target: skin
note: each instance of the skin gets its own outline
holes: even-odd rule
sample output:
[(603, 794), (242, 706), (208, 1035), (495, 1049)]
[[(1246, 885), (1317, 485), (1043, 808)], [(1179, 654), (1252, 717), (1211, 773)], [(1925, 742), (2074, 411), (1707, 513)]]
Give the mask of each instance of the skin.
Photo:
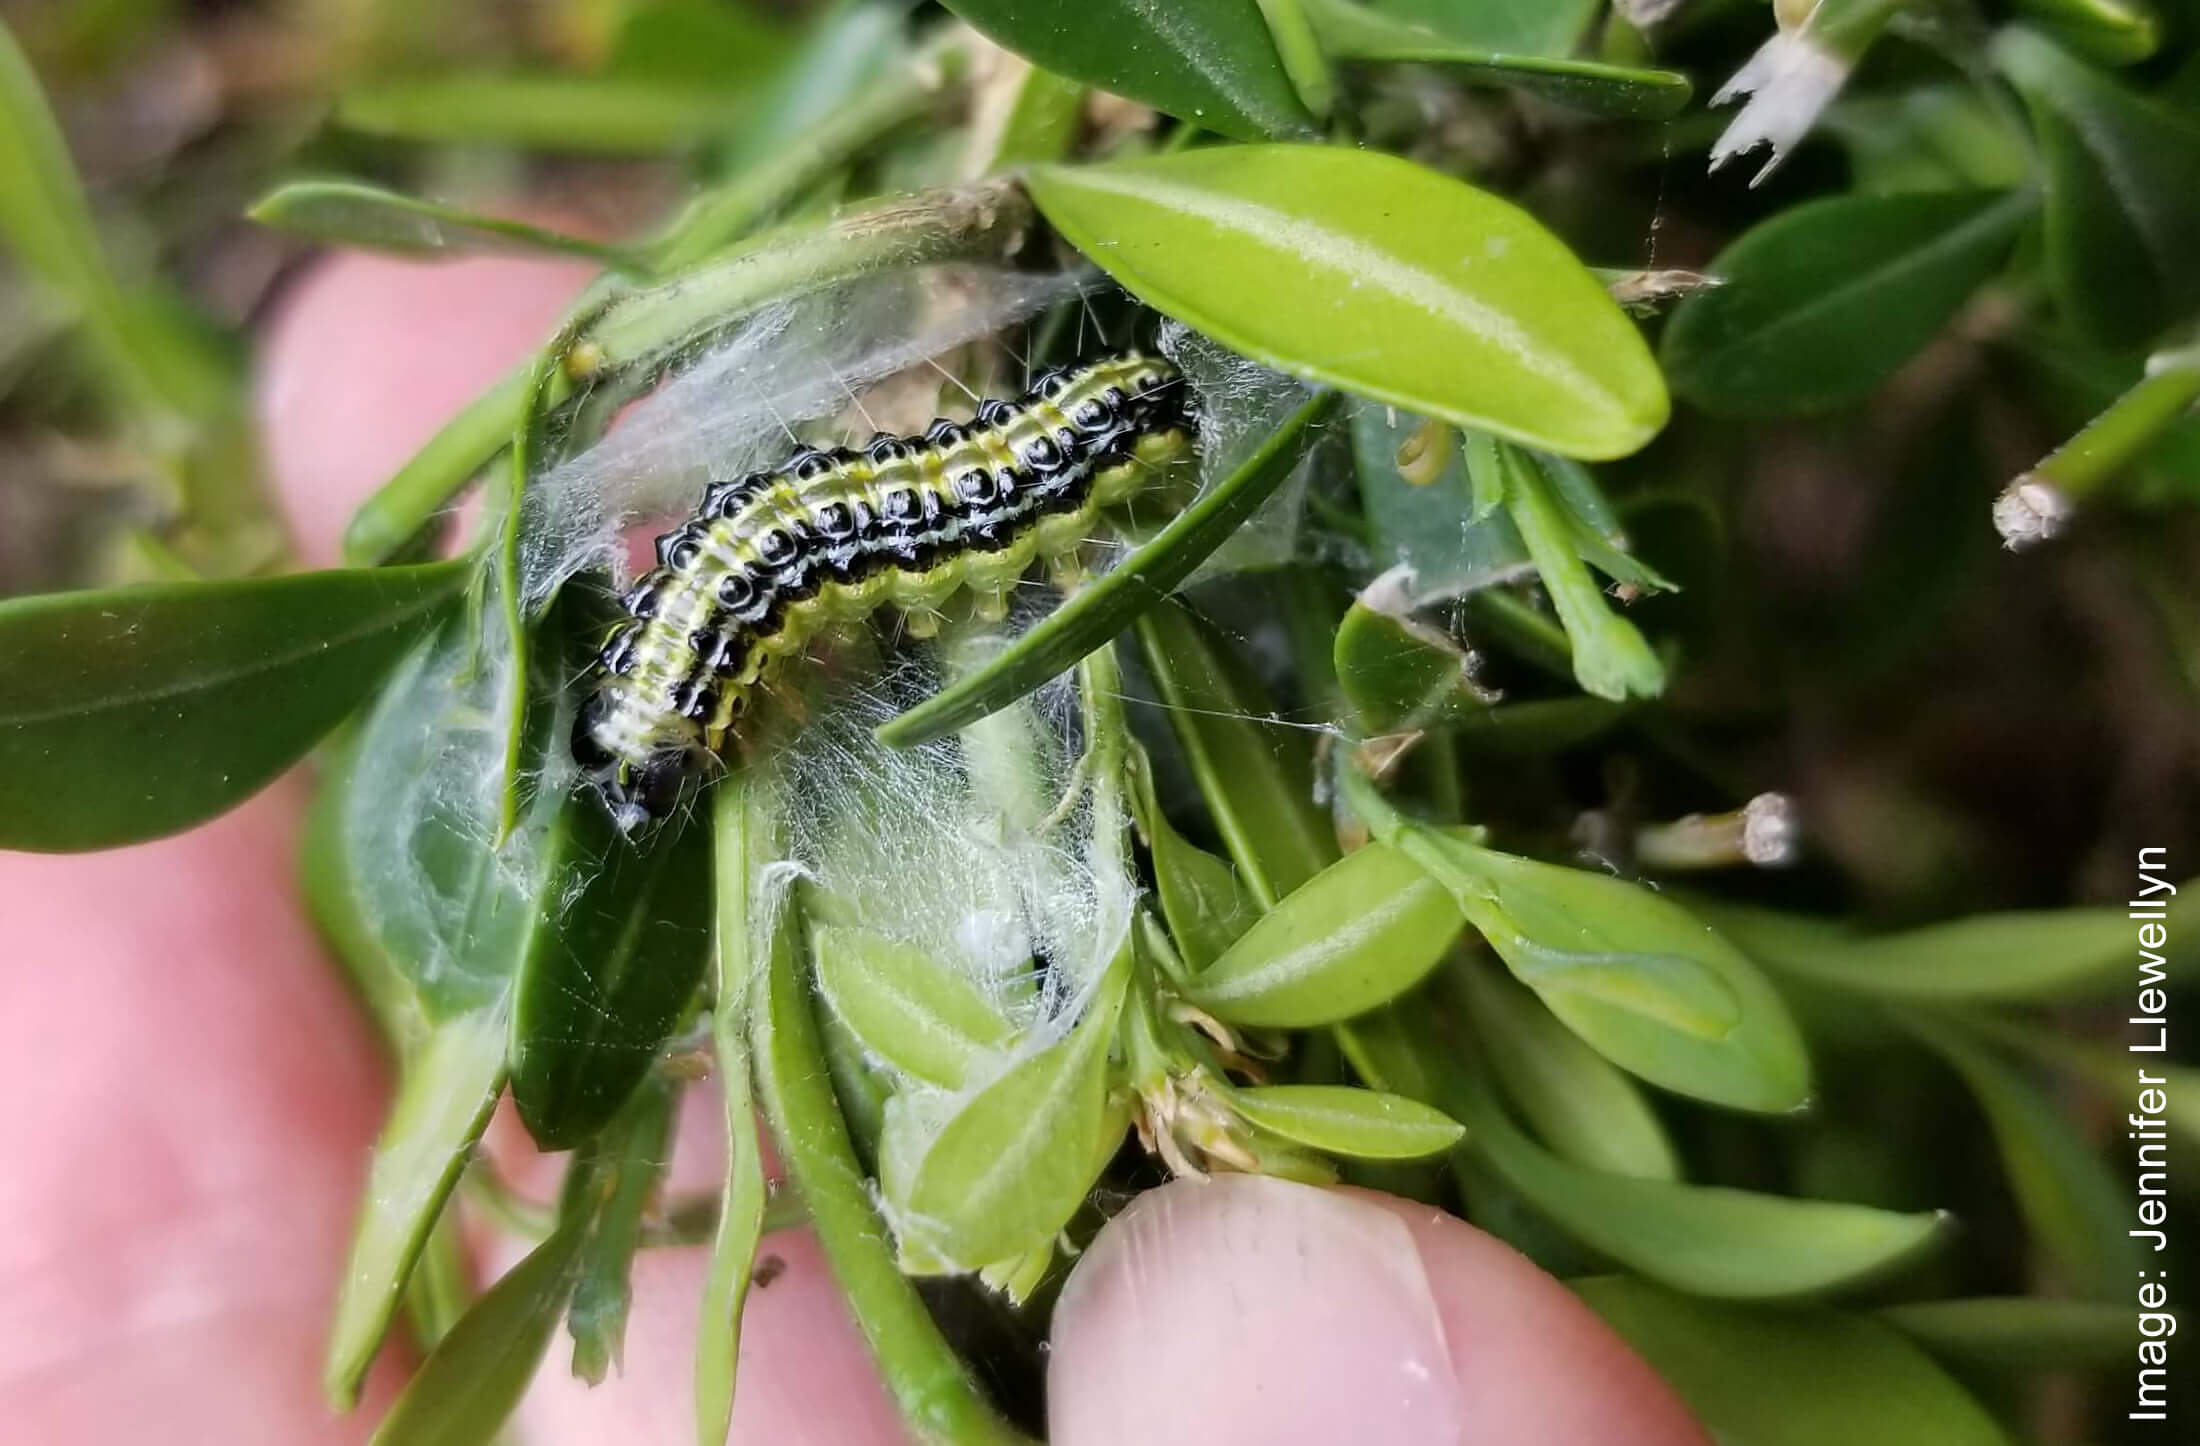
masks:
[[(317, 1390), (325, 1323), (389, 1076), (375, 1044), (287, 886), (308, 780), (293, 775), (229, 816), (179, 838), (91, 857), (0, 856), (0, 1070), (10, 1104), (0, 1122), (0, 1418), (10, 1439), (74, 1446), (144, 1441), (311, 1446), (362, 1439), (410, 1365), (401, 1349), (386, 1352), (359, 1414), (332, 1418)], [(1424, 1207), (1372, 1194), (1224, 1177), (1152, 1191), (1109, 1227), (1081, 1261), (1057, 1313), (1050, 1385), (1055, 1443), (1541, 1442), (1680, 1446), (1705, 1440), (1657, 1378), (1558, 1284), (1492, 1238)], [(347, 513), (446, 417), (542, 338), (584, 273), (565, 265), (487, 259), (428, 267), (343, 255), (316, 263), (261, 336), (259, 399), (270, 468), (307, 565), (332, 564)], [(749, 1300), (734, 1440), (860, 1446), (904, 1439), (812, 1241), (793, 1231), (765, 1242), (785, 1270)], [(522, 1438), (537, 1445), (684, 1441), (700, 1251), (650, 1251), (638, 1262), (624, 1376), (588, 1392), (555, 1349), (520, 1416)], [(715, 1178), (714, 1101), (693, 1090), (676, 1145), (675, 1189)], [(490, 1145), (520, 1188), (548, 1192), (557, 1164), (534, 1156), (509, 1120), (497, 1121)], [(513, 1243), (483, 1235), (476, 1252), (485, 1273), (517, 1257)]]

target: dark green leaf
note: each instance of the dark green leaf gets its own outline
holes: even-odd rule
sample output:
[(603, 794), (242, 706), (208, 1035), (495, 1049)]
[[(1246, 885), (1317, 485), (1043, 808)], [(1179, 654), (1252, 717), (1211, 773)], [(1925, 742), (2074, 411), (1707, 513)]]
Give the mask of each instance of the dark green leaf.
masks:
[(1677, 392), (1717, 415), (1780, 415), (1832, 409), (1867, 395), (1929, 341), (2002, 262), (2019, 227), (2036, 205), (2029, 193), (1955, 192), (1836, 197), (1794, 206), (1745, 234), (1707, 268), (1726, 284), (1688, 298), (1675, 312), (1661, 346), (1667, 372)]
[(1607, 459), (1637, 450), (1662, 427), (1669, 410), (1662, 378), (1636, 330), (1603, 288), (1556, 238), (1512, 204), (1394, 156), (1337, 146), (1220, 147), (1095, 166), (1040, 168), (1029, 177), (1032, 194), (1049, 221), (1086, 255), (1144, 301), (1245, 354), (1298, 376), (1572, 456)]
[(637, 842), (620, 835), (598, 800), (577, 794), (563, 816), (544, 899), (557, 901), (554, 918), (536, 933), (515, 984), (511, 1063), (513, 1099), (536, 1142), (552, 1150), (576, 1145), (611, 1120), (654, 1063), (657, 1052), (692, 1002), (706, 963), (712, 917), (709, 832), (673, 819)]
[(260, 224), (318, 241), (413, 256), (447, 256), (481, 251), (575, 255), (620, 267), (625, 259), (615, 247), (523, 222), (482, 215), (360, 182), (337, 180), (315, 180), (285, 184), (250, 207), (247, 214)]
[(1941, 1361), (1963, 1368), (2007, 1372), (2022, 1381), (2042, 1373), (2120, 1365), (2132, 1356), (2134, 1313), (2130, 1304), (2015, 1297), (1924, 1301), (1887, 1307), (1877, 1314)]
[(1606, 1277), (1576, 1282), (1573, 1288), (1659, 1372), (1716, 1440), (1732, 1446), (2007, 1446), (2009, 1441), (1986, 1411), (1909, 1342), (1877, 1321), (1822, 1308), (1763, 1308), (1694, 1300), (1631, 1278)]
[(467, 566), (451, 563), (414, 568), (309, 573), (265, 580), (171, 584), (0, 601), (0, 654), (9, 660), (0, 688), (0, 847), (47, 851), (95, 850), (160, 837), (208, 820), (258, 791), (356, 708), (462, 584)]
[(2033, 32), (2012, 26), (1995, 37), (1993, 57), (2023, 94), (2031, 113), (2045, 171), (2048, 274), (2065, 311), (2100, 340), (2113, 345), (2141, 342), (2200, 305), (2200, 275), (2190, 263), (2196, 238), (2200, 238), (2200, 123), (2159, 102), (2142, 97)]
[(1192, 7), (1159, 0), (948, 0), (949, 8), (1000, 44), (1051, 70), (1153, 106), (1198, 127), (1246, 141), (1307, 134), (1313, 125), (1280, 61), (1256, 0), (1206, 0)]
[(1423, 27), (1465, 44), (1518, 55), (1550, 56), (1574, 52), (1599, 8), (1598, 0), (1480, 0), (1464, 4), (1457, 0), (1373, 0), (1369, 8)]
[(1245, 461), (1114, 568), (1086, 586), (979, 669), (878, 728), (880, 740), (894, 746), (909, 746), (951, 733), (1031, 693), (1124, 630), (1163, 599), (1244, 522), (1294, 469), (1319, 422), (1335, 407), (1334, 395), (1310, 399)]

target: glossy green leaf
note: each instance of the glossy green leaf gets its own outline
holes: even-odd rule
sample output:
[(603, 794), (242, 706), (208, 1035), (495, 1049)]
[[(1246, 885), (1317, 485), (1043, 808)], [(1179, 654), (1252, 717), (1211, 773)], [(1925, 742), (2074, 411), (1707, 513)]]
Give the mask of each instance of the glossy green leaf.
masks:
[(333, 117), (340, 126), (368, 134), (414, 140), (498, 144), (584, 154), (651, 154), (689, 146), (733, 132), (747, 109), (741, 88), (671, 86), (654, 77), (544, 72), (482, 72), (375, 81), (340, 94)]
[(1313, 125), (1280, 61), (1256, 0), (1209, 0), (1192, 7), (1153, 0), (948, 0), (949, 9), (997, 42), (1048, 69), (1168, 112), (1186, 123), (1243, 141), (1307, 134)]
[(411, 256), (434, 257), (489, 252), (573, 255), (619, 267), (625, 259), (615, 247), (523, 222), (482, 215), (360, 182), (341, 180), (312, 180), (285, 184), (252, 205), (246, 214), (264, 226), (317, 241)]
[(1308, 0), (1257, 0), (1282, 66), (1304, 106), (1318, 120), (1329, 119), (1336, 99), (1336, 83), (1325, 51), (1310, 20)]
[(2113, 345), (2141, 342), (2200, 304), (2200, 277), (2191, 265), (2193, 238), (2200, 235), (2200, 121), (2151, 98), (2141, 97), (2041, 36), (2013, 26), (1995, 36), (1992, 57), (2026, 99), (2045, 173), (2047, 271), (2065, 313), (2100, 340)]
[(1150, 833), (1157, 895), (1172, 938), (1185, 965), (1194, 972), (1204, 970), (1233, 945), (1254, 921), (1257, 911), (1228, 862), (1193, 845), (1157, 814)]
[(2139, 1246), (2125, 1233), (2134, 1222), (2127, 1190), (2070, 1118), (2017, 1070), (1956, 1023), (1921, 1015), (1905, 1015), (1902, 1021), (1960, 1074), (1988, 1119), (2011, 1191), (2036, 1245), (2048, 1257), (2069, 1291), (2103, 1301), (2128, 1295), (2139, 1267)]
[(1369, 8), (1421, 26), (1462, 43), (1513, 54), (1542, 56), (1570, 54), (1577, 48), (1600, 6), (1597, 0), (1477, 0), (1469, 5), (1453, 0), (1372, 0)]
[(1031, 693), (1124, 630), (1176, 588), (1292, 473), (1319, 423), (1335, 408), (1334, 395), (1310, 399), (1246, 460), (1108, 572), (1086, 585), (986, 664), (878, 728), (879, 739), (893, 746), (909, 746), (951, 733)]
[(1371, 1160), (1415, 1159), (1442, 1153), (1458, 1142), (1465, 1128), (1438, 1110), (1401, 1095), (1345, 1086), (1307, 1085), (1276, 1085), (1232, 1090), (1228, 1096), (1231, 1107), (1252, 1124), (1293, 1142), (1328, 1154)]
[(1142, 300), (1249, 356), (1303, 377), (1568, 455), (1604, 459), (1635, 451), (1661, 428), (1669, 410), (1663, 382), (1634, 325), (1563, 245), (1512, 204), (1403, 160), (1371, 151), (1307, 146), (1221, 147), (1096, 166), (1040, 168), (1028, 180), (1033, 196), (1055, 229)]
[(1686, 1298), (1633, 1278), (1603, 1277), (1572, 1283), (1576, 1293), (1649, 1362), (1714, 1438), (1728, 1446), (1988, 1446), (2010, 1446), (2009, 1439), (1985, 1410), (1917, 1348), (1888, 1327), (1866, 1317), (1816, 1307), (1748, 1307)]
[(1372, 735), (1407, 730), (1448, 728), (1460, 720), (1480, 717), (1491, 711), (1490, 695), (1474, 681), (1472, 657), (1434, 626), (1370, 608), (1364, 601), (1353, 604), (1336, 634), (1333, 660), (1336, 676), (1364, 734)]
[(758, 984), (768, 964), (758, 953), (785, 938), (784, 927), (767, 939), (752, 906), (765, 898), (763, 871), (779, 854), (765, 789), (750, 787), (748, 774), (723, 779), (713, 798), (713, 855), (717, 902), (712, 1028), (714, 1075), (720, 1090), (726, 1149), (718, 1212), (704, 1277), (696, 1341), (695, 1416), (697, 1446), (723, 1446), (732, 1419), (743, 1312), (765, 1223), (768, 1190), (754, 1111), (749, 1033)]
[(1549, 459), (1498, 443), (1498, 463), (1504, 478), (1504, 504), (1541, 578), (1570, 643), (1573, 674), (1586, 693), (1611, 702), (1662, 694), (1666, 679), (1664, 666), (1633, 623), (1615, 612), (1588, 567), (1588, 561), (1633, 581), (1633, 568), (1597, 534), (1584, 527)]
[(1603, 874), (1557, 867), (1481, 848), (1456, 833), (1409, 828), (1394, 840), (1445, 887), (1519, 980), (1537, 992), (1553, 1014), (1600, 1054), (1643, 1079), (1683, 1094), (1739, 1109), (1774, 1112), (1798, 1109), (1810, 1095), (1809, 1064), (1799, 1035), (1783, 1001), (1751, 963), (1707, 925), (1658, 892)]
[(858, 928), (817, 923), (811, 930), (811, 950), (819, 992), (828, 1006), (869, 1054), (924, 1083), (951, 1090), (962, 1088), (972, 1071), (1012, 1042), (1013, 1028), (979, 983), (923, 949)]
[(120, 846), (177, 832), (217, 815), (257, 792), (358, 706), (455, 593), (467, 573), (462, 563), (411, 568), (307, 573), (264, 580), (168, 584), (0, 601), (0, 654), (9, 660), (0, 688), (0, 847), (45, 851), (76, 851)]
[(1371, 1010), (1411, 988), (1434, 968), (1462, 931), (1464, 922), (1452, 900), (1423, 867), (1390, 846), (1370, 843), (1321, 871), (1260, 917), (1233, 946), (1188, 985), (1192, 1001), (1227, 1022), (1264, 1027), (1297, 1028), (1332, 1023)]
[(1312, 22), (1326, 49), (1339, 60), (1418, 63), (1436, 66), (1471, 81), (1522, 90), (1559, 104), (1596, 114), (1626, 118), (1661, 119), (1679, 112), (1687, 103), (1693, 90), (1686, 76), (1672, 71), (1631, 67), (1550, 55), (1506, 53), (1463, 44), (1429, 28), (1385, 14), (1381, 9), (1344, 0), (1305, 0)]
[[(1767, 968), (1837, 990), (1915, 1002), (2051, 1002), (2096, 997), (2130, 988), (2134, 975), (2137, 927), (2118, 909), (2076, 909), (1979, 915), (1895, 933), (1866, 933), (1845, 922), (1699, 898), (1689, 903), (1748, 955)], [(2200, 887), (2188, 883), (2170, 906), (2160, 964), (2169, 978), (2187, 976), (2200, 961)]]
[(2128, 65), (2154, 55), (2162, 40), (2163, 22), (2145, 0), (2014, 0), (2019, 13), (2078, 52), (2106, 64)]
[(614, 1367), (623, 1371), (623, 1346), (632, 1296), (630, 1274), (646, 1211), (653, 1205), (668, 1166), (672, 1112), (678, 1091), (662, 1077), (646, 1081), (593, 1146), (604, 1180), (602, 1201), (578, 1265), (578, 1277), (568, 1312), (568, 1330), (573, 1340), (572, 1373), (592, 1386), (600, 1384)]
[(598, 801), (577, 793), (558, 836), (545, 897), (559, 901), (553, 926), (537, 931), (515, 982), (511, 1045), (512, 1093), (522, 1119), (540, 1146), (566, 1149), (586, 1139), (615, 1115), (654, 1063), (656, 1053), (694, 999), (706, 962), (712, 916), (709, 831), (677, 820), (636, 841), (621, 836)]
[(2022, 1380), (2041, 1373), (2121, 1365), (2132, 1357), (2135, 1312), (2129, 1303), (2102, 1303), (2033, 1297), (2002, 1297), (1923, 1301), (1881, 1308), (1877, 1315), (1941, 1361), (1965, 1369), (2006, 1372)]
[(577, 1279), (580, 1251), (588, 1235), (584, 1225), (575, 1223), (560, 1228), (503, 1276), (472, 1307), (416, 1371), (372, 1437), (370, 1446), (486, 1446), (494, 1440), (535, 1374)]
[(404, 1061), (396, 1099), (376, 1145), (363, 1203), (340, 1288), (324, 1366), (324, 1389), (334, 1408), (350, 1409), (381, 1342), (414, 1266), (493, 1109), (503, 1085), (505, 1022), (502, 1009), (491, 1007), (440, 1022)]
[(1533, 994), (1491, 969), (1478, 965), (1458, 972), (1463, 994), (1490, 1068), (1504, 1092), (1546, 1146), (1563, 1160), (1598, 1171), (1649, 1179), (1677, 1180), (1680, 1166), (1663, 1125), (1636, 1084), (1557, 1021)]
[(1274, 723), (1274, 709), (1245, 665), (1215, 631), (1182, 606), (1170, 602), (1140, 618), (1139, 632), (1147, 664), (1168, 713), (1168, 720), (1245, 890), (1266, 909), (1335, 860), (1338, 853), (1331, 824), (1314, 800), (1313, 748), (1309, 734)]
[(931, 1140), (909, 1176), (899, 1228), (941, 1258), (971, 1269), (1018, 1256), (1053, 1238), (1082, 1204), (1105, 1158), (1097, 1140), (1107, 1122), (1108, 1061), (1129, 972), (1121, 962), (1109, 974), (1068, 1036), (1018, 1062), (959, 1106)]
[(1707, 268), (1726, 284), (1690, 297), (1675, 311), (1662, 342), (1662, 360), (1676, 392), (1716, 415), (1748, 417), (1803, 413), (1836, 408), (1868, 395), (1927, 343), (2001, 264), (2018, 229), (2037, 204), (2029, 193), (1968, 192), (1841, 196), (1797, 205), (1750, 230)]

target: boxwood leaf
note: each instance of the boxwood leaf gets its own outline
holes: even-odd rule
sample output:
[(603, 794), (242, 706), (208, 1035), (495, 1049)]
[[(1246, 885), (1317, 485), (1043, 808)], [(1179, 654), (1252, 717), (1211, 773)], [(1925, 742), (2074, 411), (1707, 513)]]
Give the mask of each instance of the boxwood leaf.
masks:
[(258, 791), (355, 709), (430, 624), (466, 578), (468, 565), (456, 562), (409, 568), (322, 571), (246, 581), (166, 584), (0, 600), (0, 654), (10, 661), (0, 685), (0, 848), (61, 852), (110, 848), (172, 834), (214, 817)]
[(334, 118), (340, 126), (367, 134), (421, 140), (508, 145), (582, 154), (644, 155), (688, 147), (734, 133), (746, 110), (744, 89), (722, 85), (670, 84), (658, 76), (484, 70), (376, 80), (345, 91), (337, 99)]
[(1064, 1038), (1016, 1063), (954, 1111), (909, 1173), (902, 1230), (943, 1258), (972, 1270), (1024, 1254), (1061, 1231), (1082, 1203), (1104, 1160), (1096, 1140), (1107, 1120), (1108, 1059), (1129, 974), (1127, 952), (1101, 983), (1084, 1014)]
[(1643, 1281), (1616, 1276), (1574, 1281), (1575, 1291), (1657, 1370), (1714, 1438), (1731, 1446), (1837, 1446), (1869, 1440), (1877, 1446), (2009, 1446), (2009, 1439), (1985, 1410), (1909, 1341), (1876, 1320), (1820, 1307), (1752, 1307), (1686, 1298)]
[(1530, 0), (1530, 4), (1504, 0), (1499, 3), (1461, 4), (1456, 0), (1372, 0), (1369, 8), (1415, 24), (1463, 43), (1517, 55), (1564, 55), (1575, 50), (1600, 7), (1598, 0)]
[[(2054, 1002), (2097, 997), (2130, 986), (2134, 964), (2134, 926), (2121, 910), (2102, 908), (1984, 914), (1892, 933), (1869, 933), (1841, 921), (1693, 897), (1688, 904), (1763, 967), (1842, 991), (1917, 1002)], [(2189, 972), (2200, 959), (2200, 887), (2182, 886), (2164, 925), (2167, 942), (2161, 951), (2162, 967), (2173, 977)]]
[(376, 1145), (361, 1212), (342, 1279), (324, 1367), (324, 1388), (334, 1408), (350, 1409), (379, 1346), (415, 1264), (490, 1115), (503, 1085), (505, 1021), (503, 1008), (493, 1005), (440, 1022), (405, 1059), (396, 1099)]
[(1241, 886), (1230, 863), (1192, 844), (1169, 822), (1154, 794), (1149, 770), (1142, 762), (1135, 775), (1138, 818), (1149, 844), (1158, 899), (1173, 942), (1182, 962), (1195, 973), (1207, 967), (1236, 941), (1257, 916), (1257, 907)]
[(1190, 124), (1244, 141), (1307, 134), (1314, 125), (1283, 67), (1256, 0), (1206, 0), (1196, 5), (1171, 4), (1166, 0), (947, 0), (948, 8), (995, 41), (1045, 68), (1163, 110)]
[(1840, 196), (1796, 205), (1751, 229), (1709, 265), (1726, 284), (1691, 296), (1674, 311), (1660, 353), (1675, 390), (1706, 410), (1722, 416), (1768, 416), (1828, 410), (1856, 400), (1875, 389), (1927, 342), (2002, 262), (2019, 227), (2037, 205), (2029, 193), (1962, 192)]
[(1413, 987), (1435, 966), (1464, 929), (1459, 909), (1422, 865), (1388, 845), (1369, 844), (1322, 870), (1258, 919), (1246, 933), (1187, 987), (1192, 1000), (1226, 1022), (1266, 1027), (1297, 1028), (1332, 1023), (1371, 1010)]
[(317, 241), (411, 256), (435, 257), (482, 252), (545, 253), (580, 256), (618, 267), (626, 263), (618, 248), (523, 222), (488, 216), (357, 181), (328, 179), (286, 183), (253, 204), (246, 213), (260, 224)]
[(2133, 1310), (2129, 1305), (2033, 1297), (1998, 1297), (1911, 1302), (1881, 1309), (1877, 1315), (1940, 1360), (1960, 1368), (2007, 1372), (2020, 1379), (2033, 1379), (2037, 1373), (2121, 1364), (2132, 1352)]
[(485, 1446), (494, 1440), (535, 1374), (577, 1279), (580, 1251), (588, 1236), (585, 1221), (562, 1225), (481, 1296), (416, 1371), (372, 1437), (369, 1446)]
[(658, 1076), (645, 1082), (595, 1144), (602, 1200), (578, 1266), (578, 1278), (568, 1311), (568, 1330), (573, 1341), (572, 1374), (591, 1385), (600, 1384), (613, 1366), (621, 1366), (627, 1321), (632, 1299), (630, 1275), (645, 1213), (657, 1194), (669, 1160), (668, 1145), (676, 1093), (670, 1081)]
[(1679, 1178), (1679, 1165), (1663, 1125), (1636, 1084), (1557, 1021), (1534, 995), (1491, 968), (1477, 966), (1458, 971), (1463, 994), (1490, 1068), (1504, 1091), (1544, 1143), (1562, 1159), (1596, 1170), (1642, 1178), (1672, 1180)]
[(2190, 263), (2195, 236), (2200, 236), (2200, 123), (2160, 102), (2134, 94), (2113, 78), (2077, 60), (2049, 40), (2021, 27), (2009, 27), (1994, 38), (1993, 58), (2026, 99), (2045, 168), (2047, 274), (2065, 311), (2099, 340), (2112, 345), (2140, 342), (2200, 304), (2200, 277)]
[(1809, 1067), (1799, 1034), (1783, 1001), (1749, 961), (1715, 931), (1661, 894), (1604, 874), (1562, 868), (1481, 848), (1457, 832), (1407, 827), (1394, 840), (1445, 887), (1518, 979), (1536, 991), (1557, 1018), (1611, 1062), (1667, 1089), (1734, 1108), (1772, 1112), (1799, 1109), (1809, 1098)]
[(1410, 162), (1369, 150), (1270, 145), (1214, 148), (1092, 166), (1038, 168), (1028, 178), (1033, 197), (1055, 229), (1142, 300), (1250, 356), (1302, 377), (1572, 456), (1607, 459), (1637, 450), (1663, 426), (1669, 407), (1662, 378), (1635, 328), (1592, 275), (1538, 222), (1507, 202)]
[(1250, 1123), (1286, 1139), (1326, 1153), (1360, 1159), (1397, 1160), (1421, 1158), (1448, 1150), (1462, 1137), (1465, 1128), (1435, 1108), (1400, 1095), (1348, 1086), (1312, 1085), (1278, 1085), (1231, 1090), (1229, 1104)]
[(857, 927), (815, 924), (810, 936), (819, 992), (833, 1012), (870, 1054), (922, 1082), (949, 1090), (961, 1089), (975, 1066), (1012, 1043), (1013, 1028), (977, 982), (918, 947)]

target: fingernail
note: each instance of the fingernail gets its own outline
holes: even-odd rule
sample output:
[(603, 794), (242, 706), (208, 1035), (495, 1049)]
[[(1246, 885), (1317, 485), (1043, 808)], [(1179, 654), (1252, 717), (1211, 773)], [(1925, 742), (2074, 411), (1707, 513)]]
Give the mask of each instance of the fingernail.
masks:
[(1412, 1233), (1397, 1215), (1360, 1197), (1263, 1177), (1219, 1176), (1205, 1181), (1180, 1181), (1145, 1195), (1101, 1233), (1068, 1283), (1056, 1312), (1049, 1374), (1050, 1438), (1058, 1446), (1137, 1441), (1147, 1446), (1245, 1441), (1284, 1446), (1294, 1443), (1422, 1443), (1459, 1440), (1461, 1404), (1437, 1300)]

